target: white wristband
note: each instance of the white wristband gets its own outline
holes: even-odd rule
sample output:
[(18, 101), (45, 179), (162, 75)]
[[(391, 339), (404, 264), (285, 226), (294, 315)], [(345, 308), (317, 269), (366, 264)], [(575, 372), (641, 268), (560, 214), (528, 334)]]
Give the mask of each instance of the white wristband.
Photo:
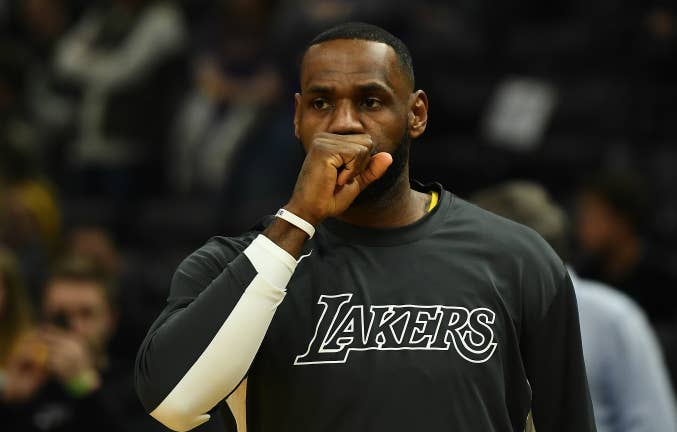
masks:
[(284, 220), (307, 233), (310, 239), (312, 238), (315, 232), (315, 228), (309, 223), (303, 219), (296, 215), (282, 208), (275, 214), (275, 216)]

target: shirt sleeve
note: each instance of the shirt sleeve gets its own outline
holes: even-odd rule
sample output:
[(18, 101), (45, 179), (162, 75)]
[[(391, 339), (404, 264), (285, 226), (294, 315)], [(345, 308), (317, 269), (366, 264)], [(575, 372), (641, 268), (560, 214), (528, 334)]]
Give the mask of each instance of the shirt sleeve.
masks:
[(590, 399), (583, 357), (576, 299), (571, 279), (566, 275), (557, 288), (551, 302), (544, 315), (539, 321), (530, 327), (523, 344), (523, 353), (527, 376), (532, 390), (532, 410), (535, 429), (539, 432), (596, 432), (592, 407)]
[(613, 415), (619, 431), (632, 432), (677, 431), (677, 422), (675, 416), (674, 398), (670, 386), (668, 376), (657, 340), (644, 315), (633, 304), (625, 310), (622, 317), (615, 321), (614, 327), (608, 336), (611, 349), (605, 354), (609, 357), (604, 381), (606, 393), (613, 403)]
[(240, 253), (230, 247), (225, 254), (222, 249), (210, 244), (194, 253), (181, 264), (173, 277), (167, 306), (152, 326), (139, 351), (136, 362), (135, 384), (142, 403), (152, 416), (173, 430), (180, 431), (189, 430), (209, 420), (207, 412), (230, 394), (245, 376), (263, 340), (277, 307), (284, 298), (286, 286), (296, 266), (294, 258), (263, 235), (259, 236)]

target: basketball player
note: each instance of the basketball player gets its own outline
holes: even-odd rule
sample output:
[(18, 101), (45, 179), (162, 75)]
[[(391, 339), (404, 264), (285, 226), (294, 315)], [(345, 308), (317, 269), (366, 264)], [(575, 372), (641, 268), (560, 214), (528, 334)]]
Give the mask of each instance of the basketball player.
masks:
[(248, 431), (523, 431), (530, 409), (538, 432), (595, 430), (583, 361), (575, 296), (565, 266), (541, 238), (532, 231), (473, 206), (434, 183), (425, 185), (410, 181), (408, 170), (410, 142), (425, 133), (429, 101), (424, 91), (416, 90), (411, 56), (403, 43), (385, 30), (366, 24), (348, 23), (323, 32), (309, 44), (301, 64), (301, 90), (296, 96), (295, 133), (307, 153), (291, 198), (277, 214), (239, 237), (216, 237), (186, 259), (175, 272), (165, 310), (150, 329), (137, 358), (135, 385), (149, 414), (176, 431), (186, 431), (210, 419), (210, 413), (247, 377), (246, 418)]

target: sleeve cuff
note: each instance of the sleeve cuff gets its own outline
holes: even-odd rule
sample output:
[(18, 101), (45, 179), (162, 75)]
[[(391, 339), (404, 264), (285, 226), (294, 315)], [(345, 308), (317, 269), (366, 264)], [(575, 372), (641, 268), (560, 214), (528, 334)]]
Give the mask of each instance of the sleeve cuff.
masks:
[(244, 253), (250, 261), (260, 276), (273, 286), (284, 291), (291, 278), (297, 264), (296, 260), (287, 252), (272, 241), (262, 234), (259, 234), (249, 246), (244, 251)]

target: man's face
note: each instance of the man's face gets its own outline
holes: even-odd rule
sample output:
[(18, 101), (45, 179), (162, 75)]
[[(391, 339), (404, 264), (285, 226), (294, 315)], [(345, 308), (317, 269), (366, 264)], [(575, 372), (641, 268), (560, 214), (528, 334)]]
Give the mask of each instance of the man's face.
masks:
[(114, 317), (103, 290), (96, 282), (63, 280), (56, 279), (48, 284), (43, 301), (43, 311), (45, 319), (50, 323), (66, 326), (66, 330), (74, 333), (85, 340), (90, 347), (99, 352), (103, 351), (114, 328)]
[[(372, 41), (339, 39), (321, 43), (310, 47), (305, 55), (301, 70), (301, 92), (296, 95), (295, 133), (307, 152), (310, 148), (314, 135), (320, 132), (325, 132), (343, 135), (358, 134), (369, 134), (375, 145), (375, 152), (384, 151), (405, 159), (399, 164), (394, 162), (389, 171), (399, 168), (400, 173), (386, 173), (383, 180), (387, 183), (394, 183), (408, 165), (408, 145), (410, 139), (418, 137), (425, 128), (425, 119), (421, 120), (417, 115), (420, 110), (427, 112), (427, 101), (423, 92), (413, 93), (412, 84), (403, 71), (395, 51), (386, 44)], [(392, 185), (383, 184), (380, 190)]]
[(605, 201), (593, 193), (584, 193), (578, 198), (577, 209), (577, 233), (578, 241), (583, 250), (589, 253), (595, 254), (604, 253), (613, 243), (613, 239), (617, 237), (620, 229), (622, 229), (622, 221)]

